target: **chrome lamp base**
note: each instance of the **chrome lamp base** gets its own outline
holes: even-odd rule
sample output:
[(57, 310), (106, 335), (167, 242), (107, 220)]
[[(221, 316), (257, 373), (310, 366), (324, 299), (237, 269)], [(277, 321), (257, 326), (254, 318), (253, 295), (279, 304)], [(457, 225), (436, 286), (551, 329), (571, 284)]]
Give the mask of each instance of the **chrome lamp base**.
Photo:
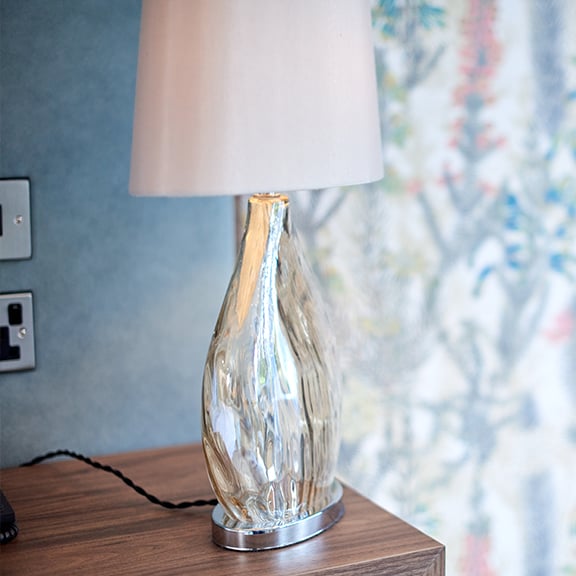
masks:
[(214, 543), (224, 548), (239, 551), (253, 551), (266, 550), (285, 547), (298, 543), (313, 537), (327, 530), (341, 519), (344, 513), (344, 506), (342, 502), (342, 488), (339, 482), (334, 482), (334, 497), (331, 503), (319, 512), (282, 525), (269, 528), (257, 528), (252, 525), (234, 520), (227, 516), (221, 505), (217, 505), (212, 514), (212, 535)]

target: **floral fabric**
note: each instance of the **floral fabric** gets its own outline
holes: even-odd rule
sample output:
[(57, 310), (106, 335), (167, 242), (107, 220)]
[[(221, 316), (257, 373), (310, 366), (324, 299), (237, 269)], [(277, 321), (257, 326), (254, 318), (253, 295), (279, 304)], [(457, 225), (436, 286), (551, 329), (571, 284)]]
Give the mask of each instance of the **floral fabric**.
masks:
[(447, 573), (469, 576), (539, 576), (576, 574), (576, 3), (565, 0), (381, 0), (372, 6), (386, 175), (382, 182), (350, 190), (330, 190), (294, 196), (296, 219), (323, 282), (323, 290), (330, 307), (344, 388), (341, 476), (354, 487), (447, 545)]

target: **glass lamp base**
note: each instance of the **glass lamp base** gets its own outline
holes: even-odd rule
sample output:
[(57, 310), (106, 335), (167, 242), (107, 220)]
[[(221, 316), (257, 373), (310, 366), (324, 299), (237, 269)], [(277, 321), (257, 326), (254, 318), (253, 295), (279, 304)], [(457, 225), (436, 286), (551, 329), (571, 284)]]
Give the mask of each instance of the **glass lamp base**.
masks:
[(334, 485), (332, 502), (319, 512), (284, 524), (268, 528), (261, 528), (249, 523), (244, 523), (230, 518), (219, 504), (214, 510), (212, 516), (212, 534), (214, 543), (224, 548), (239, 551), (254, 551), (281, 548), (307, 540), (327, 530), (341, 519), (344, 513), (344, 506), (342, 502), (342, 486), (335, 480)]

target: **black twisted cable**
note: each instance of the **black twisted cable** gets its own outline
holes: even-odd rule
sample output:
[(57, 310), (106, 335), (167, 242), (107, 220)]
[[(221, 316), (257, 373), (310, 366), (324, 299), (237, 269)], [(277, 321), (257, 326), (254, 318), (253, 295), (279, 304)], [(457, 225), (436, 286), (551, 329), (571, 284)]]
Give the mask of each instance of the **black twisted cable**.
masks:
[(27, 462), (21, 464), (21, 467), (27, 467), (35, 465), (45, 460), (61, 456), (67, 456), (83, 462), (99, 470), (110, 473), (122, 480), (125, 484), (152, 503), (168, 509), (184, 509), (192, 507), (209, 506), (214, 506), (219, 502), (215, 499), (208, 500), (200, 499), (190, 502), (187, 501), (176, 503), (161, 500), (155, 496), (149, 493), (143, 488), (127, 477), (120, 471), (108, 465), (103, 464), (81, 454), (68, 450), (55, 450), (39, 456)]

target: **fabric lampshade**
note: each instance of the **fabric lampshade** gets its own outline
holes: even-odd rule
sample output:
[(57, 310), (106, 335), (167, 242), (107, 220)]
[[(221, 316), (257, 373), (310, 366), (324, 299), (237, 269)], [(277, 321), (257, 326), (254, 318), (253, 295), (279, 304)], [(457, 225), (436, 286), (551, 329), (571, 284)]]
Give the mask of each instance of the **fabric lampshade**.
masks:
[(131, 194), (155, 196), (196, 196), (274, 192), (351, 185), (377, 180), (383, 175), (370, 15), (366, 0), (143, 0), (130, 185)]

